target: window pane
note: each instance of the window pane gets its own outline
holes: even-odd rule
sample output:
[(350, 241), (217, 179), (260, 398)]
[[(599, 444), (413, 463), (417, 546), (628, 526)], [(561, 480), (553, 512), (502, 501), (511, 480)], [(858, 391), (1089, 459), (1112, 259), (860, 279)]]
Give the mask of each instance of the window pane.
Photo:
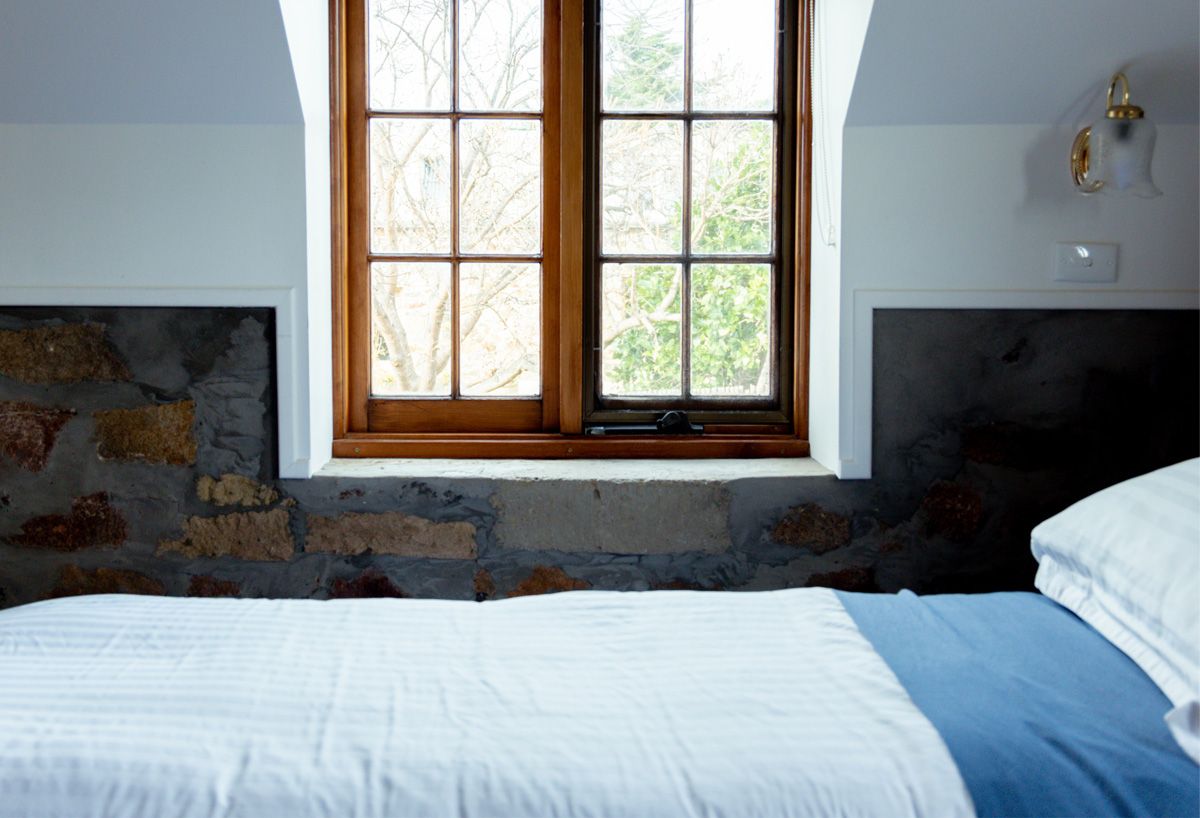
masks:
[(461, 0), (459, 29), (460, 53), (459, 105), (462, 110), (495, 111), (538, 111), (542, 105), (542, 0)]
[(766, 264), (711, 264), (693, 266), (691, 274), (691, 376), (692, 392), (697, 395), (738, 397), (770, 395), (772, 378), (770, 349), (771, 283), (771, 266)]
[(772, 242), (773, 124), (767, 121), (696, 121), (692, 129), (691, 226), (693, 250), (698, 253), (713, 254), (728, 253), (769, 254)]
[(775, 84), (775, 0), (693, 0), (692, 36), (693, 40), (693, 79), (692, 98), (694, 110), (741, 110), (745, 111), (774, 110)]
[(602, 393), (611, 396), (681, 395), (682, 386), (681, 337), (681, 266), (676, 265), (604, 264), (602, 278)]
[(602, 96), (604, 111), (682, 111), (684, 96), (684, 4), (678, 0), (613, 0), (601, 4), (602, 26)]
[(541, 122), (534, 120), (462, 120), (459, 125), (460, 153), (460, 251), (466, 253), (539, 253), (541, 248)]
[(370, 135), (371, 161), (371, 247), (377, 253), (450, 253), (450, 186), (451, 150), (450, 123), (445, 120), (377, 120), (371, 120)]
[(369, 95), (371, 107), (377, 110), (449, 110), (451, 106), (452, 69), (450, 0), (369, 0)]
[(372, 325), (371, 364), (372, 394), (385, 396), (403, 395), (448, 396), (451, 391), (451, 269), (448, 263), (376, 263), (371, 265)]
[(602, 253), (679, 253), (682, 248), (682, 123), (657, 121), (609, 121), (602, 123)]
[(540, 392), (540, 316), (541, 268), (539, 264), (463, 263), (460, 267), (461, 338), (460, 355), (461, 394), (471, 396), (537, 396)]

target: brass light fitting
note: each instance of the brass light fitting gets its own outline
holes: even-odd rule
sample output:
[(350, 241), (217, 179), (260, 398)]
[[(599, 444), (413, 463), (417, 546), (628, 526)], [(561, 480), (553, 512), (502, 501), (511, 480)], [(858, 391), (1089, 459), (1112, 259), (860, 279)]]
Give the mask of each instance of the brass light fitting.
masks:
[[(1109, 185), (1117, 188), (1114, 192), (1131, 192), (1143, 196), (1153, 196), (1159, 193), (1149, 178), (1149, 161), (1153, 146), (1153, 126), (1147, 121), (1145, 125), (1138, 122), (1145, 119), (1144, 109), (1130, 103), (1130, 91), (1128, 79), (1122, 72), (1113, 75), (1108, 87), (1105, 119), (1111, 122), (1086, 127), (1079, 131), (1072, 144), (1070, 158), (1070, 170), (1073, 182), (1078, 191), (1085, 194), (1097, 192)], [(1099, 160), (1094, 153), (1098, 148), (1094, 128), (1102, 131), (1108, 143), (1105, 150), (1101, 150), (1102, 157), (1113, 151), (1113, 144), (1120, 143), (1121, 156), (1106, 157), (1108, 164), (1115, 162), (1121, 167), (1099, 167)], [(1117, 102), (1118, 84), (1120, 88), (1120, 96)], [(1119, 170), (1119, 179), (1113, 176)]]

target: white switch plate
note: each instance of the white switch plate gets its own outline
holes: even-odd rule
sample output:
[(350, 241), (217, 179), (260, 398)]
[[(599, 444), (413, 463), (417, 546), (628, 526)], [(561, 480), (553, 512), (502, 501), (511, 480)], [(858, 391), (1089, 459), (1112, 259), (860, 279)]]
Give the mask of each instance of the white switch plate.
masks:
[(1053, 279), (1057, 281), (1114, 283), (1117, 279), (1117, 258), (1118, 244), (1111, 243), (1059, 242), (1055, 246)]

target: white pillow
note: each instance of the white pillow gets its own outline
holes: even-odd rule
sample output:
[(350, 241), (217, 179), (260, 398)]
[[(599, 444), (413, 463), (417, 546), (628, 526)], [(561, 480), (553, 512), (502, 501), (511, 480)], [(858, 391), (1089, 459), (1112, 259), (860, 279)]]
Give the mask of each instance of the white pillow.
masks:
[(1194, 715), (1200, 707), (1200, 459), (1193, 459), (1137, 477), (1098, 492), (1038, 525), (1032, 532), (1032, 551), (1040, 565), (1034, 582), (1041, 592), (1075, 613), (1133, 659), (1160, 688), (1175, 707), (1167, 723), (1190, 755), (1200, 763), (1200, 724)]

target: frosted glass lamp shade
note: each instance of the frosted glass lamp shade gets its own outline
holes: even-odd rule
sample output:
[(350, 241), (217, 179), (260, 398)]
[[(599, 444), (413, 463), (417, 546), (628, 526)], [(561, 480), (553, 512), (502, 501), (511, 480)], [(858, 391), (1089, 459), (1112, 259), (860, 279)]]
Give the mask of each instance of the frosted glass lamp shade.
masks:
[(1088, 180), (1098, 184), (1097, 193), (1116, 195), (1132, 195), (1148, 199), (1162, 195), (1151, 178), (1151, 162), (1156, 139), (1156, 126), (1145, 117), (1137, 119), (1104, 118), (1092, 126), (1090, 137), (1091, 166), (1087, 174)]
[[(1105, 116), (1101, 121), (1078, 132), (1071, 149), (1070, 170), (1076, 189), (1083, 194), (1103, 193), (1113, 195), (1128, 195), (1151, 198), (1162, 195), (1151, 178), (1151, 162), (1156, 139), (1156, 126), (1147, 118), (1142, 108), (1131, 103), (1128, 80), (1123, 73), (1114, 74), (1108, 88)], [(1118, 86), (1122, 93), (1117, 96)]]

